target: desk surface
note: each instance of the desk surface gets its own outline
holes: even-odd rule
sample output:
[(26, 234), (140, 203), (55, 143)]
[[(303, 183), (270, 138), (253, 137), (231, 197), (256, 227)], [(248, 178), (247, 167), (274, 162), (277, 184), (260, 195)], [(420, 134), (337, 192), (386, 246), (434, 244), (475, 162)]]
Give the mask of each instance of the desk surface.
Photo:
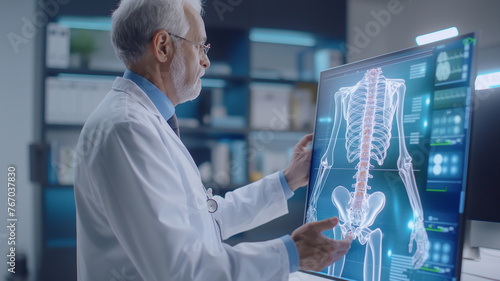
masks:
[(500, 252), (499, 250), (480, 248), (480, 259), (473, 260), (467, 259), (463, 259), (462, 266), (462, 281), (481, 281), (485, 280), (492, 281), (490, 280), (500, 281)]
[[(496, 250), (488, 249), (480, 248), (480, 259), (476, 260), (464, 259), (462, 265), (462, 270), (461, 281), (500, 281), (500, 251)], [(329, 280), (320, 277), (308, 274), (301, 272), (296, 272), (290, 275), (289, 281), (325, 281)]]

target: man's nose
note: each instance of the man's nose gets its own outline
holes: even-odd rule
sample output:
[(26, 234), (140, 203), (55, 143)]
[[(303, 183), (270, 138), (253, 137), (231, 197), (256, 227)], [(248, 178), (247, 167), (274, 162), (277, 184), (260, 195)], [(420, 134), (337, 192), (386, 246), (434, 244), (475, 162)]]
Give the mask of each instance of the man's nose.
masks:
[(208, 54), (203, 54), (203, 55), (200, 61), (200, 65), (206, 69), (210, 66), (210, 61), (207, 55)]

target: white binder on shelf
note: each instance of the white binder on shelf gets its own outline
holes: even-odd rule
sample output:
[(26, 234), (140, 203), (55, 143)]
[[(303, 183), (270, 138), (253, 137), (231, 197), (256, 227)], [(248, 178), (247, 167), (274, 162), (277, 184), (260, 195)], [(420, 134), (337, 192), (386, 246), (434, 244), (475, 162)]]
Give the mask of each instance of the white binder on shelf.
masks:
[(277, 131), (290, 130), (290, 105), (291, 93), (293, 89), (292, 85), (282, 84), (260, 83), (254, 83), (250, 85), (251, 93), (251, 101), (250, 124), (252, 129), (270, 130)]
[(51, 124), (78, 125), (84, 124), (86, 120), (91, 113), (110, 90), (112, 86), (113, 80), (108, 78), (92, 79), (51, 77), (46, 77), (46, 123)]
[(68, 68), (70, 64), (70, 29), (62, 26), (56, 23), (47, 23), (47, 32), (46, 55), (46, 66), (50, 68)]

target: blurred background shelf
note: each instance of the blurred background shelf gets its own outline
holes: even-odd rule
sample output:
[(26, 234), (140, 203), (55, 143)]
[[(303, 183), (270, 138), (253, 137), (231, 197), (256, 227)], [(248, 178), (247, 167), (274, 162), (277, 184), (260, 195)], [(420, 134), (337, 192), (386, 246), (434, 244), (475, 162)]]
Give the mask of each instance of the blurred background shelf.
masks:
[(48, 130), (53, 130), (72, 131), (81, 131), (82, 127), (83, 129), (83, 124), (81, 125), (62, 124), (61, 124), (45, 124), (45, 129)]
[(71, 68), (46, 68), (46, 75), (49, 76), (56, 76), (62, 74), (71, 74), (84, 75), (105, 76), (112, 76), (114, 77), (123, 75), (123, 71), (117, 71), (95, 70), (91, 69)]

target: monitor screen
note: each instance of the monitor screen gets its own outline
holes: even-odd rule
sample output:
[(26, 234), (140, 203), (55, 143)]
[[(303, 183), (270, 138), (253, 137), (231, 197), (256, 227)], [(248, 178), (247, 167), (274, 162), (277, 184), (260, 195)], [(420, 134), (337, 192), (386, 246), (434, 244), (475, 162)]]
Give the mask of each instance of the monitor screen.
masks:
[(336, 239), (351, 235), (354, 239), (351, 249), (344, 258), (320, 273), (346, 280), (458, 280), (460, 275), (464, 200), (469, 141), (471, 86), (475, 77), (472, 62), (476, 40), (473, 33), (433, 44), (409, 49), (327, 70), (321, 73), (319, 85), (311, 167), (306, 207), (305, 222), (321, 220), (337, 215), (340, 220), (339, 226), (323, 234)]

